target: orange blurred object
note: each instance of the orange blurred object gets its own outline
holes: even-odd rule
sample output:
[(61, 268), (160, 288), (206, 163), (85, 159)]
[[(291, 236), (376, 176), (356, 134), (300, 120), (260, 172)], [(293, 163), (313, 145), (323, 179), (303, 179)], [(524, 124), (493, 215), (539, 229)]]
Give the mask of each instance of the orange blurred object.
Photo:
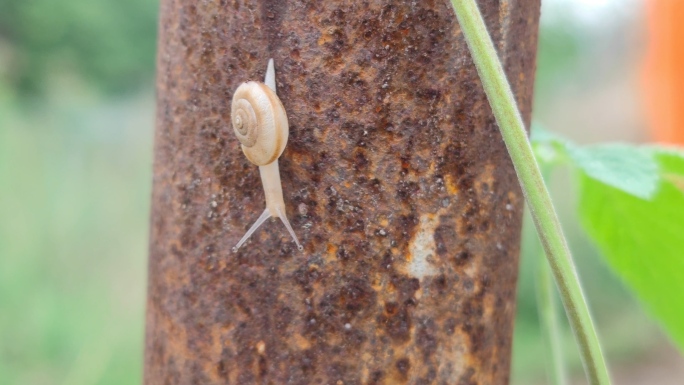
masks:
[(647, 11), (647, 49), (643, 77), (644, 101), (649, 126), (654, 140), (666, 143), (684, 145), (684, 0), (645, 0)]

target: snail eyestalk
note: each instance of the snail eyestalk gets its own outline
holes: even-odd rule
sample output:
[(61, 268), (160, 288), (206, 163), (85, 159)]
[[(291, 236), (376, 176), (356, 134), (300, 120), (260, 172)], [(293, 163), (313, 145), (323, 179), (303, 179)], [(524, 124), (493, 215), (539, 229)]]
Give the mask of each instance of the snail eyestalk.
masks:
[(294, 240), (298, 247), (298, 250), (303, 250), (303, 246), (299, 243), (298, 239), (295, 234), (285, 214), (280, 212), (280, 209), (276, 208), (277, 212), (278, 210), (279, 217), (283, 223)]
[(241, 239), (233, 249), (232, 248), (233, 252), (237, 252), (237, 251), (249, 238), (267, 219), (271, 217), (269, 210), (265, 209), (264, 211), (254, 224), (250, 228)]

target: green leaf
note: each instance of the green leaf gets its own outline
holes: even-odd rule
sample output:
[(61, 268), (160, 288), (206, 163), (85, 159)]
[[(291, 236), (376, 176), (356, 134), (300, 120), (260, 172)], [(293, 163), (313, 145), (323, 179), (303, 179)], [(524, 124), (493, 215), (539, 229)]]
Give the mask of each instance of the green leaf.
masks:
[(681, 171), (684, 170), (684, 151), (676, 148), (668, 147), (664, 148), (654, 147), (650, 149), (656, 157), (660, 166), (660, 171), (663, 178), (671, 182), (676, 187), (682, 191), (684, 191), (684, 173)]
[(544, 129), (540, 125), (535, 123), (532, 128), (531, 141), (537, 159), (541, 165), (548, 168), (559, 164), (568, 163), (584, 172), (587, 176), (643, 199), (650, 199), (655, 192), (660, 178), (658, 174), (658, 167), (652, 150), (644, 148), (622, 144), (614, 144), (587, 146), (579, 146), (562, 137)]
[[(649, 148), (640, 150), (642, 154), (650, 155), (657, 167), (653, 174), (658, 182), (655, 189), (638, 185), (638, 183), (650, 184), (654, 181), (646, 175), (650, 166), (644, 167), (640, 155), (628, 160), (626, 155), (615, 156), (615, 152), (606, 158), (611, 160), (598, 162), (596, 171), (587, 167), (591, 165), (575, 155), (572, 159), (584, 161), (580, 173), (580, 216), (584, 228), (597, 245), (610, 266), (636, 294), (646, 307), (662, 324), (680, 348), (684, 351), (684, 264), (684, 192), (675, 181), (684, 179), (684, 153), (673, 150)], [(624, 168), (632, 171), (634, 175), (626, 174), (616, 163), (620, 157)], [(650, 194), (650, 200), (641, 198)], [(618, 174), (624, 181), (618, 181)], [(625, 149), (624, 154), (631, 153)]]
[(545, 129), (536, 122), (532, 124), (530, 135), (531, 144), (536, 158), (542, 169), (549, 170), (559, 164), (567, 163), (567, 146), (572, 144), (565, 138)]
[(644, 305), (662, 324), (680, 348), (684, 352), (684, 307), (680, 306), (684, 298), (684, 150), (675, 148), (641, 147), (618, 144), (587, 146), (578, 146), (563, 138), (534, 126), (532, 138), (535, 154), (543, 166), (549, 167), (565, 163), (574, 166), (578, 172), (580, 184), (580, 217), (584, 228), (596, 244), (610, 267), (633, 290)]
[(566, 149), (568, 155), (572, 160), (575, 166), (582, 170), (587, 176), (605, 184), (643, 199), (651, 199), (655, 192), (660, 178), (658, 174), (658, 166), (652, 154), (648, 149), (621, 144), (614, 144), (580, 147), (567, 144)]

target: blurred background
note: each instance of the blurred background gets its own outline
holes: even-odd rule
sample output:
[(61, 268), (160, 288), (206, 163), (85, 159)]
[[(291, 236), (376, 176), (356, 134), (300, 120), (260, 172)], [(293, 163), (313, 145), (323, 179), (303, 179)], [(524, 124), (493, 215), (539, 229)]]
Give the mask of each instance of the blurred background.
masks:
[[(19, 385), (135, 384), (141, 381), (142, 367), (149, 203), (151, 180), (157, 0), (0, 0), (0, 384)], [(546, 128), (582, 143), (607, 141), (684, 143), (684, 12), (684, 0), (543, 0), (534, 119)], [(684, 359), (602, 262), (576, 223), (570, 173), (555, 172), (550, 185), (569, 236), (616, 384), (684, 384)], [(545, 384), (545, 356), (535, 302), (534, 279), (537, 262), (533, 250), (534, 234), (528, 231), (524, 237), (514, 349), (513, 384)], [(578, 384), (585, 383), (575, 345), (565, 324), (566, 355)]]

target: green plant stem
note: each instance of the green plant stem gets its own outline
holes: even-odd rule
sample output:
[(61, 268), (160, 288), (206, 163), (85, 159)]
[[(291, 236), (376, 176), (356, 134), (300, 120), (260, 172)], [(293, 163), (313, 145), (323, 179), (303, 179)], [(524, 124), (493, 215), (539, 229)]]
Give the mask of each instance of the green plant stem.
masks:
[(516, 171), (527, 203), (529, 207), (540, 239), (559, 290), (564, 307), (579, 347), (582, 360), (590, 383), (596, 385), (610, 384), (609, 376), (587, 305), (574, 267), (569, 249), (528, 139), (520, 113), (500, 62), (479, 10), (474, 0), (451, 0), (454, 10), (482, 82), (485, 91)]
[[(544, 257), (544, 252), (538, 238), (534, 237), (530, 245), (530, 252), (526, 254), (534, 258), (537, 265), (537, 273), (535, 283), (539, 316), (546, 349), (547, 360), (546, 361), (547, 373), (553, 385), (567, 385), (568, 381), (566, 363), (563, 355), (561, 326), (557, 308), (556, 294), (550, 269), (547, 261)], [(548, 182), (553, 165), (545, 165), (540, 166), (543, 179)], [(523, 233), (532, 233), (533, 229), (529, 222), (529, 218), (526, 214), (524, 220)]]
[[(538, 267), (536, 289), (540, 320), (545, 337), (545, 342), (548, 358), (547, 362), (548, 372), (553, 384), (558, 385), (567, 385), (567, 373), (562, 350), (562, 337), (555, 295), (555, 289), (553, 285), (551, 273), (546, 260), (542, 258), (538, 258)], [(541, 250), (534, 255), (541, 257)]]

